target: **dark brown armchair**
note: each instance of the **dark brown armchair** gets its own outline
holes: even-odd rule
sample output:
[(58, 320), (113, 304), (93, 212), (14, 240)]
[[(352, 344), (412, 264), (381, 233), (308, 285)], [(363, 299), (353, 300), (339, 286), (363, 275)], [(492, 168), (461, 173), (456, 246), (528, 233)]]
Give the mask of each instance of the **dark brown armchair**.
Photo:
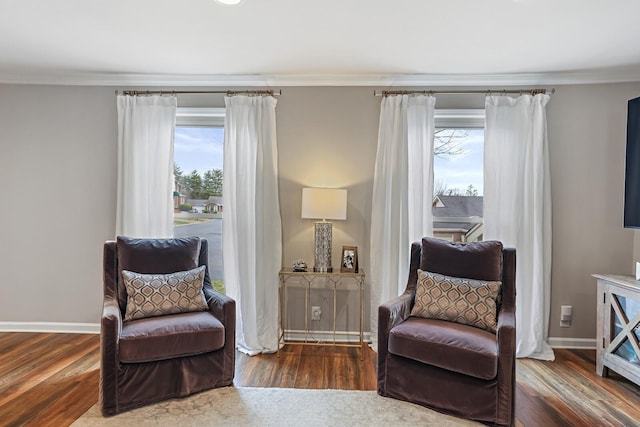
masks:
[[(416, 403), (451, 415), (496, 425), (512, 425), (514, 418), (515, 366), (515, 249), (503, 248), (500, 242), (490, 241), (461, 244), (425, 237), (422, 242), (412, 243), (409, 279), (405, 293), (379, 307), (378, 352), (378, 394)], [(416, 296), (418, 269), (448, 276), (502, 282), (501, 294), (498, 300), (497, 328), (495, 333), (469, 325), (430, 318), (410, 316)]]
[[(232, 384), (235, 370), (235, 301), (212, 288), (207, 265), (208, 249), (207, 241), (196, 237), (175, 239), (133, 239), (120, 238), (104, 243), (104, 300), (101, 328), (100, 402), (103, 415), (108, 416), (165, 399), (182, 396), (208, 389)], [(127, 302), (127, 291), (123, 279), (122, 270), (151, 274), (169, 274), (193, 269), (204, 265), (204, 298), (199, 294), (203, 310), (123, 321)]]

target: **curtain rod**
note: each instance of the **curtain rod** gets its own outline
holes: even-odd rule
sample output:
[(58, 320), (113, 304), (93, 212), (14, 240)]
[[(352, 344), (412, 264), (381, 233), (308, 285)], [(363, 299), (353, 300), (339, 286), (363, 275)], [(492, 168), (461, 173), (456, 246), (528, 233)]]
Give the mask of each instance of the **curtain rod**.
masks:
[(444, 90), (440, 91), (438, 90), (388, 90), (378, 91), (374, 90), (374, 96), (408, 95), (415, 94), (423, 94), (427, 95), (442, 94), (481, 94), (490, 95), (523, 94), (527, 93), (532, 95), (549, 93), (551, 95), (555, 93), (555, 88), (548, 89), (542, 88), (536, 89), (528, 89), (492, 90), (488, 89), (484, 90)]
[[(257, 95), (278, 96), (282, 94), (282, 90), (236, 90), (214, 91), (147, 91), (125, 90), (121, 94), (134, 96), (141, 95), (156, 95), (154, 94), (165, 95), (190, 94), (225, 94), (229, 96), (244, 94), (251, 95)], [(120, 93), (116, 89), (115, 94), (117, 95)]]

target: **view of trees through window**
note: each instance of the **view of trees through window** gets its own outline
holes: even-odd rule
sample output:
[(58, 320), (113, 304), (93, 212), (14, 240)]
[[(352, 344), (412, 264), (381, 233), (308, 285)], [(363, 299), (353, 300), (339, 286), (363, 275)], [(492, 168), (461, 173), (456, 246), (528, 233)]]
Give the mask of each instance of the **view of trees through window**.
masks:
[[(193, 199), (207, 199), (211, 196), (222, 196), (222, 177), (223, 179), (222, 169), (211, 169), (206, 171), (201, 175), (200, 171), (194, 170), (186, 174), (177, 163), (174, 163), (174, 173), (179, 183), (185, 188), (189, 190), (190, 197)], [(183, 210), (191, 210), (184, 207), (183, 207)]]
[(174, 155), (174, 237), (197, 236), (208, 241), (209, 258), (208, 267), (214, 287), (224, 293), (224, 280), (222, 258), (222, 226), (224, 206), (222, 200), (224, 127), (181, 127), (177, 126), (175, 132)]
[(434, 148), (434, 179), (433, 224), (435, 237), (458, 242), (483, 240), (483, 161), (484, 129), (470, 128), (465, 129), (457, 128), (438, 128), (435, 133)]

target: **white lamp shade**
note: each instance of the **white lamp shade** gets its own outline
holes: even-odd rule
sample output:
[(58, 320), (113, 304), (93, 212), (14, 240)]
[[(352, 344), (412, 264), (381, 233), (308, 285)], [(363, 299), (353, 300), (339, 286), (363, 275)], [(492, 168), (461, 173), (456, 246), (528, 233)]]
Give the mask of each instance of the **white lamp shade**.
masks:
[(303, 188), (302, 195), (302, 218), (315, 219), (325, 219), (346, 220), (347, 202), (347, 189), (317, 188)]

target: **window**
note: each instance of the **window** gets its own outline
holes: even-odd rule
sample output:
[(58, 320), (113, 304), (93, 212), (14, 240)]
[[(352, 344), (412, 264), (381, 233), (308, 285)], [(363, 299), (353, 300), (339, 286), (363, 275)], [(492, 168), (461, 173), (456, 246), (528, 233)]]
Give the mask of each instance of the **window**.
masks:
[(483, 156), (484, 134), (484, 110), (435, 110), (434, 167), (433, 229), (435, 237), (457, 242), (467, 242), (483, 240)]
[(207, 240), (209, 248), (209, 257), (208, 264), (212, 283), (217, 290), (224, 292), (224, 281), (222, 258), (222, 224), (224, 207), (222, 201), (224, 118), (225, 110), (217, 108), (177, 108), (174, 150), (174, 173), (175, 177), (174, 194), (174, 237), (197, 236)]

